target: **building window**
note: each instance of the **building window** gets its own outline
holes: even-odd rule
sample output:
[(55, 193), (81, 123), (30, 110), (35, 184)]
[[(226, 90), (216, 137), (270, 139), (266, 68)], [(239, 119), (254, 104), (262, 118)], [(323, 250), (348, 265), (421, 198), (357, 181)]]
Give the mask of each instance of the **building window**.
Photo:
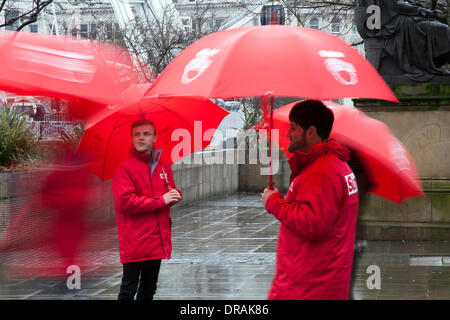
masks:
[(106, 39), (109, 41), (113, 41), (119, 37), (120, 37), (119, 31), (120, 33), (120, 28), (118, 23), (107, 23), (105, 24), (106, 34)]
[(190, 17), (181, 17), (181, 20), (185, 31), (187, 32), (191, 32), (192, 30), (192, 22)]
[(222, 18), (218, 19), (215, 19), (214, 24), (215, 24), (215, 28), (217, 29), (221, 27), (224, 23), (224, 19)]
[(341, 31), (341, 21), (337, 18), (333, 18), (333, 19), (331, 23), (331, 29), (332, 34), (339, 34)]
[(285, 10), (284, 6), (274, 2), (271, 4), (267, 4), (262, 6), (260, 16), (260, 21), (261, 25), (269, 25), (276, 24), (283, 25), (285, 22)]
[(84, 38), (88, 38), (88, 25), (86, 24), (81, 24), (80, 27), (80, 37)]
[(90, 24), (90, 29), (89, 38), (92, 39), (97, 39), (97, 25), (95, 24)]
[(19, 12), (15, 10), (5, 10), (5, 15), (4, 13), (5, 19), (5, 23), (13, 19), (14, 19), (18, 19), (14, 21), (14, 23), (10, 24), (5, 27), (6, 30), (14, 31), (18, 29), (20, 25), (20, 22), (18, 18), (19, 16)]
[(197, 27), (199, 24), (199, 19), (192, 19), (192, 31), (196, 32), (198, 28)]
[(29, 27), (29, 31), (32, 33), (38, 33), (38, 25), (30, 25)]
[(108, 40), (113, 40), (114, 36), (113, 28), (113, 24), (111, 23), (106, 23), (106, 36)]
[(319, 21), (317, 17), (313, 17), (312, 19), (311, 17), (309, 24), (309, 28), (318, 30), (319, 28)]
[(71, 33), (72, 37), (77, 38), (78, 31), (74, 26), (71, 30)]
[(208, 19), (206, 22), (206, 27), (208, 31), (212, 31), (213, 29), (213, 19), (211, 18), (212, 19)]
[(51, 23), (49, 24), (48, 25), (48, 33), (52, 35), (56, 35), (56, 26), (57, 28), (56, 24)]

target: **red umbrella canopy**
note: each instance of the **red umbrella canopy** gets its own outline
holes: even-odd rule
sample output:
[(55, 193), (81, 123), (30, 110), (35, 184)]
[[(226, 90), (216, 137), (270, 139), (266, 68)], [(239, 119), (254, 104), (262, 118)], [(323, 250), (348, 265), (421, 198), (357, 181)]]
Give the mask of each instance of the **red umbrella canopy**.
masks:
[(398, 102), (397, 98), (369, 62), (347, 43), (336, 36), (317, 30), (292, 26), (268, 25), (239, 28), (213, 33), (195, 42), (179, 54), (166, 68), (156, 80), (146, 95), (195, 95), (213, 98), (235, 98), (251, 96), (262, 96), (269, 92), (274, 96), (306, 97), (324, 100), (347, 97), (372, 98)]
[[(93, 102), (90, 102), (84, 99), (78, 99), (72, 98), (70, 100), (69, 111), (75, 118), (88, 120), (87, 119), (92, 116), (98, 116), (105, 113), (100, 112), (106, 105), (97, 103)], [(148, 89), (150, 87), (150, 83), (145, 83), (141, 84), (134, 84), (122, 91), (118, 100), (115, 101), (113, 106), (110, 107), (127, 105), (139, 102), (143, 97), (145, 93)]]
[(173, 97), (171, 98), (147, 98), (133, 104), (107, 108), (89, 118), (86, 129), (78, 148), (78, 152), (87, 154), (94, 163), (88, 169), (103, 180), (111, 179), (117, 165), (128, 155), (132, 147), (131, 136), (131, 126), (134, 121), (141, 119), (147, 119), (154, 123), (157, 133), (157, 140), (153, 148), (162, 149), (161, 157), (171, 164), (190, 154), (205, 148), (210, 144), (215, 131), (223, 119), (230, 113), (207, 99), (199, 97)]
[(110, 44), (87, 40), (77, 40), (72, 38), (21, 32), (5, 32), (0, 32), (0, 60), (2, 64), (0, 71), (0, 90), (7, 91), (22, 95), (45, 96), (55, 98), (76, 98), (103, 105), (115, 104), (120, 98), (120, 93), (134, 82), (136, 72), (128, 51), (120, 47)]
[[(371, 184), (371, 192), (380, 196), (399, 203), (409, 197), (420, 196), (424, 195), (423, 191), (413, 159), (399, 140), (393, 135), (388, 127), (382, 122), (369, 117), (355, 107), (345, 106), (330, 102), (324, 102), (332, 111), (335, 117), (332, 131), (330, 136), (357, 153), (362, 164), (369, 177)], [(292, 155), (286, 150), (290, 140), (285, 136), (289, 126), (289, 113), (297, 101), (275, 110), (273, 114), (273, 128), (280, 129), (280, 137), (279, 144), (288, 156)]]

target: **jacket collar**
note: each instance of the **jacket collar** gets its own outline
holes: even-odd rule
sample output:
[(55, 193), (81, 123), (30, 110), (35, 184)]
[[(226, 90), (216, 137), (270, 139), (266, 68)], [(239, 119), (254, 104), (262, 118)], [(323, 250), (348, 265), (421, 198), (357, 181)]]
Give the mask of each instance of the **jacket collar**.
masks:
[(130, 152), (131, 156), (139, 160), (144, 162), (149, 163), (150, 159), (150, 155), (153, 153), (146, 154), (148, 153), (142, 153), (135, 150), (134, 147), (131, 147)]
[[(130, 154), (135, 158), (146, 163), (149, 163), (151, 166), (152, 172), (158, 163), (160, 159), (162, 151), (161, 149), (153, 148), (151, 153), (147, 154), (148, 153), (141, 153), (135, 150), (134, 147), (131, 147)], [(151, 164), (150, 162), (150, 158), (152, 158)]]
[(312, 146), (308, 153), (301, 152), (297, 151), (293, 153), (293, 154), (289, 160), (289, 164), (292, 172), (290, 180), (292, 181), (294, 177), (298, 175), (303, 169), (320, 158), (325, 156), (329, 154), (333, 154), (343, 161), (349, 161), (349, 150), (342, 146), (333, 139), (329, 139), (327, 142), (315, 144), (316, 145)]

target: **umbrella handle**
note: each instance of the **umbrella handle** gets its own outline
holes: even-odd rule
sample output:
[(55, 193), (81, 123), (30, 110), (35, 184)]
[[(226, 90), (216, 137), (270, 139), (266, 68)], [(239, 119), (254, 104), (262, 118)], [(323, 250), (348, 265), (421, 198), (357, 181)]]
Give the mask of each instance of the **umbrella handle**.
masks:
[(165, 186), (169, 192), (172, 188), (172, 187), (169, 182), (167, 178), (167, 175), (163, 167), (161, 165), (162, 172), (163, 170), (163, 174), (165, 181)]
[(269, 180), (267, 183), (269, 191), (270, 190), (274, 190), (274, 187), (273, 187), (275, 184), (272, 179), (272, 175), (270, 175)]
[(274, 184), (272, 174), (272, 146), (271, 142), (272, 142), (271, 132), (273, 125), (273, 115), (274, 99), (273, 92), (268, 91), (262, 98), (261, 101), (261, 105), (264, 115), (264, 117), (266, 120), (268, 115), (269, 119), (269, 125), (268, 138), (269, 142), (270, 164), (270, 171), (269, 180), (267, 184), (269, 190), (273, 190), (274, 188)]

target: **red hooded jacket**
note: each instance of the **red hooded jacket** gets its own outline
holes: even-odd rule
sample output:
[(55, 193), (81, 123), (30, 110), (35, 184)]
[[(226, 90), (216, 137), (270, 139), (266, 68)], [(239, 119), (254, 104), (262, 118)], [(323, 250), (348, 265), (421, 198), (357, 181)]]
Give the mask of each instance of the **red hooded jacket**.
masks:
[(120, 260), (123, 263), (166, 258), (170, 260), (172, 247), (171, 240), (171, 231), (170, 208), (165, 203), (163, 196), (169, 189), (167, 182), (172, 188), (176, 188), (170, 165), (159, 161), (159, 149), (154, 149), (153, 170), (151, 174), (150, 155), (140, 153), (132, 149), (130, 157), (124, 160), (116, 169), (113, 177), (112, 186), (113, 196), (118, 228)]
[(349, 158), (349, 151), (333, 140), (314, 145), (308, 153), (295, 152), (289, 161), (292, 171), (290, 187), (284, 200), (281, 193), (271, 194), (266, 203), (266, 210), (281, 221), (277, 251), (276, 273), (269, 292), (268, 299), (349, 299), (349, 292), (358, 205), (358, 191), (354, 175), (346, 162)]

